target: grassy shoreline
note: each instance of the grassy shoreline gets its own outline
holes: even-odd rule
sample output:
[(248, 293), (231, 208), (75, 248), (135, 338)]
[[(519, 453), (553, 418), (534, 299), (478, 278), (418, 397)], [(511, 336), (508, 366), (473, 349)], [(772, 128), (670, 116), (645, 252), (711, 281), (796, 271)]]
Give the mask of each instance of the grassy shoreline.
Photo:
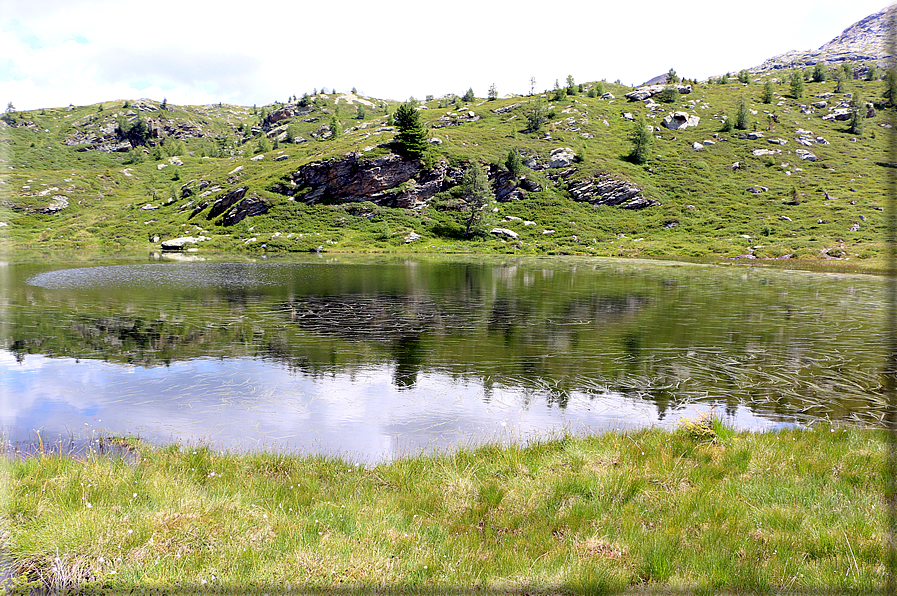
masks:
[(826, 426), (769, 433), (736, 432), (706, 419), (693, 421), (674, 431), (652, 429), (590, 437), (568, 437), (522, 446), (482, 446), (445, 454), (423, 455), (366, 468), (335, 458), (218, 452), (207, 446), (151, 446), (135, 441), (136, 459), (45, 455), (20, 460), (4, 459), (2, 514), (8, 527), (8, 551), (25, 592), (28, 580), (49, 588), (112, 592), (146, 589), (169, 593), (203, 591), (275, 593), (394, 592), (566, 593), (663, 592), (715, 593), (876, 592), (884, 585), (886, 435), (880, 430)]

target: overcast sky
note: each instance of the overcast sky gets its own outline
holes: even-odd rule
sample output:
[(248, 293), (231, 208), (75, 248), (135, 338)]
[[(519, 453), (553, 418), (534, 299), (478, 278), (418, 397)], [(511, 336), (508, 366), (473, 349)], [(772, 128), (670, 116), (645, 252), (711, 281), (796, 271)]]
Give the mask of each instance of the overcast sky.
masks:
[(576, 82), (606, 79), (635, 85), (673, 68), (682, 76), (700, 79), (757, 65), (767, 58), (787, 51), (819, 48), (855, 22), (887, 6), (887, 0), (754, 0), (745, 3), (704, 0), (604, 2), (574, 0), (561, 2), (359, 0), (252, 3), (186, 0), (164, 3), (122, 0), (0, 0), (0, 102), (27, 109), (146, 97), (181, 104), (229, 103), (263, 105), (324, 87), (345, 93), (355, 86), (361, 94), (398, 100), (472, 90), (483, 98), (494, 82), (500, 95), (528, 92), (532, 76), (539, 91), (572, 74)]

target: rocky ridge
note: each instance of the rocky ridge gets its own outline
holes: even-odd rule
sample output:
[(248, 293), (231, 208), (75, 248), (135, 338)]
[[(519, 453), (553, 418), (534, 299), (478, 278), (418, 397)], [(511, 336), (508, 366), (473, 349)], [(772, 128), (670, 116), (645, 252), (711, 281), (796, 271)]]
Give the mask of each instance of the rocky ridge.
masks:
[(846, 63), (857, 63), (858, 68), (853, 75), (858, 78), (865, 74), (865, 69), (858, 63), (871, 62), (885, 68), (894, 58), (888, 47), (889, 22), (897, 15), (897, 5), (893, 5), (869, 16), (848, 27), (839, 35), (816, 50), (797, 51), (793, 50), (768, 59), (760, 65), (750, 69), (753, 72), (763, 72), (780, 69), (813, 66), (819, 62), (831, 64)]

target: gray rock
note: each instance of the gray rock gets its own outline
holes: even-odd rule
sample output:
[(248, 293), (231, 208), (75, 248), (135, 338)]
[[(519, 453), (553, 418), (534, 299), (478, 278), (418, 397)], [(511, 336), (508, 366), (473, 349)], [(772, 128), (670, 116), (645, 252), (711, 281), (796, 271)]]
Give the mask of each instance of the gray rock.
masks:
[(213, 203), (212, 207), (207, 215), (207, 219), (210, 220), (225, 212), (244, 197), (247, 191), (247, 187), (240, 187), (228, 192)]
[(755, 132), (743, 133), (739, 135), (739, 138), (749, 140), (757, 140), (764, 137), (764, 133), (757, 131)]
[(690, 127), (696, 127), (700, 121), (700, 117), (694, 115), (690, 115), (686, 112), (680, 112), (669, 113), (662, 121), (662, 125), (667, 128), (673, 130), (678, 130)]
[(801, 149), (796, 149), (795, 152), (798, 157), (803, 160), (808, 161), (817, 161), (817, 157), (811, 152), (807, 150)]
[(231, 226), (239, 222), (248, 217), (264, 214), (269, 210), (268, 204), (262, 199), (258, 197), (250, 196), (241, 201), (223, 216), (221, 222), (222, 226)]
[(160, 244), (163, 251), (179, 251), (184, 249), (187, 244), (193, 244), (209, 239), (203, 235), (198, 237), (182, 237), (164, 241)]
[(489, 232), (492, 234), (503, 235), (515, 240), (519, 238), (518, 234), (512, 230), (504, 228), (494, 228)]
[(283, 161), (289, 159), (289, 155), (284, 154), (276, 157), (272, 160), (275, 162)]
[(693, 150), (698, 151), (702, 150), (704, 149), (704, 145), (698, 142), (694, 142), (692, 145)]
[(422, 238), (422, 236), (413, 231), (406, 236), (404, 240), (404, 244), (409, 244)]
[(564, 147), (562, 148), (557, 148), (551, 151), (549, 155), (549, 168), (559, 168), (571, 166), (575, 158), (575, 153), (570, 147)]

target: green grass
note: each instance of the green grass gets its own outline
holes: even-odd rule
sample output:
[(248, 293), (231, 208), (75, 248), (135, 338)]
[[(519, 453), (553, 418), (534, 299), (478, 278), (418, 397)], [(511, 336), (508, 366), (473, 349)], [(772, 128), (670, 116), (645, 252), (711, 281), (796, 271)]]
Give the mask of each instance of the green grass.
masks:
[(655, 429), (590, 437), (565, 437), (523, 446), (486, 446), (362, 467), (341, 459), (268, 453), (236, 454), (218, 452), (207, 446), (153, 447), (134, 440), (135, 461), (92, 455), (81, 459), (48, 454), (4, 463), (3, 517), (9, 529), (8, 549), (23, 584), (31, 581), (58, 588), (239, 591), (330, 590), (430, 591), (461, 589), (588, 594), (621, 592), (784, 593), (804, 591), (866, 593), (880, 589), (885, 578), (884, 434), (880, 431), (826, 426), (773, 433), (735, 432), (708, 418), (691, 421), (674, 432)]
[[(604, 84), (617, 98), (611, 101), (579, 95), (547, 103), (556, 114), (540, 133), (525, 132), (524, 109), (537, 98), (523, 97), (452, 104), (440, 99), (424, 103), (423, 120), (433, 126), (448, 113), (475, 112), (481, 120), (429, 131), (444, 142), (435, 149), (437, 157), (456, 164), (468, 160), (502, 164), (510, 149), (544, 157), (555, 147), (570, 146), (580, 158), (574, 180), (608, 172), (636, 183), (662, 205), (635, 212), (574, 202), (563, 187), (544, 183), (545, 190), (519, 201), (495, 205), (486, 226), (509, 226), (521, 235), (515, 243), (491, 236), (465, 240), (458, 235), (462, 214), (430, 205), (419, 211), (381, 208), (373, 219), (347, 213), (344, 205), (307, 206), (275, 191), (282, 179), (303, 164), (362, 150), (368, 157), (385, 153), (393, 132), (375, 132), (386, 123), (385, 102), (372, 98), (364, 120), (354, 119), (354, 107), (339, 101), (343, 133), (335, 140), (315, 140), (312, 136), (336, 111), (335, 96), (320, 96), (310, 112), (295, 118), (290, 125), (307, 143), (281, 143), (254, 162), (259, 139), (248, 131), (278, 104), (256, 109), (237, 106), (178, 106), (139, 114), (179, 126), (201, 126), (203, 137), (186, 139), (181, 166), (173, 165), (151, 148), (139, 163), (131, 163), (133, 155), (82, 152), (61, 143), (76, 130), (87, 132), (129, 110), (116, 103), (30, 112), (19, 118), (36, 124), (2, 130), (6, 163), (0, 164), (0, 177), (4, 182), (0, 212), (0, 247), (20, 249), (153, 249), (155, 235), (163, 239), (205, 231), (204, 249), (258, 252), (324, 250), (332, 252), (441, 252), (663, 257), (727, 260), (753, 252), (755, 264), (782, 257), (843, 268), (881, 269), (884, 265), (884, 218), (887, 128), (893, 114), (886, 108), (865, 122), (864, 135), (849, 135), (843, 122), (821, 120), (827, 109), (806, 116), (800, 112), (817, 94), (834, 91), (835, 82), (807, 83), (803, 100), (787, 97), (787, 83), (776, 82), (774, 104), (759, 103), (764, 79), (784, 76), (779, 72), (759, 76), (749, 84), (701, 84), (660, 113), (624, 99), (625, 86)], [(207, 200), (241, 184), (271, 205), (270, 212), (227, 229), (201, 215), (189, 217), (200, 196), (181, 197), (180, 187), (193, 179), (222, 187)], [(643, 167), (628, 162), (630, 122), (621, 115), (640, 112), (654, 127), (669, 109), (700, 115), (698, 128), (675, 131), (657, 128), (649, 160)], [(722, 115), (733, 115), (743, 95), (753, 124), (769, 138), (786, 138), (785, 146), (740, 139), (737, 131), (720, 133)], [(819, 161), (803, 162), (795, 154), (800, 128), (827, 139), (830, 144), (809, 146)], [(880, 102), (884, 82), (851, 80), (846, 89)], [(56, 214), (32, 213), (59, 193), (69, 198), (69, 207)], [(773, 158), (752, 156), (758, 147), (783, 150)], [(407, 246), (403, 241), (412, 230), (423, 238)], [(691, 143), (715, 140), (697, 154)], [(506, 216), (520, 217), (537, 225), (503, 221)], [(765, 110), (779, 118), (770, 132)], [(769, 189), (759, 194), (746, 192), (753, 185)], [(501, 115), (493, 109), (522, 104)], [(142, 211), (147, 202), (160, 208)], [(796, 188), (798, 204), (789, 204)]]

